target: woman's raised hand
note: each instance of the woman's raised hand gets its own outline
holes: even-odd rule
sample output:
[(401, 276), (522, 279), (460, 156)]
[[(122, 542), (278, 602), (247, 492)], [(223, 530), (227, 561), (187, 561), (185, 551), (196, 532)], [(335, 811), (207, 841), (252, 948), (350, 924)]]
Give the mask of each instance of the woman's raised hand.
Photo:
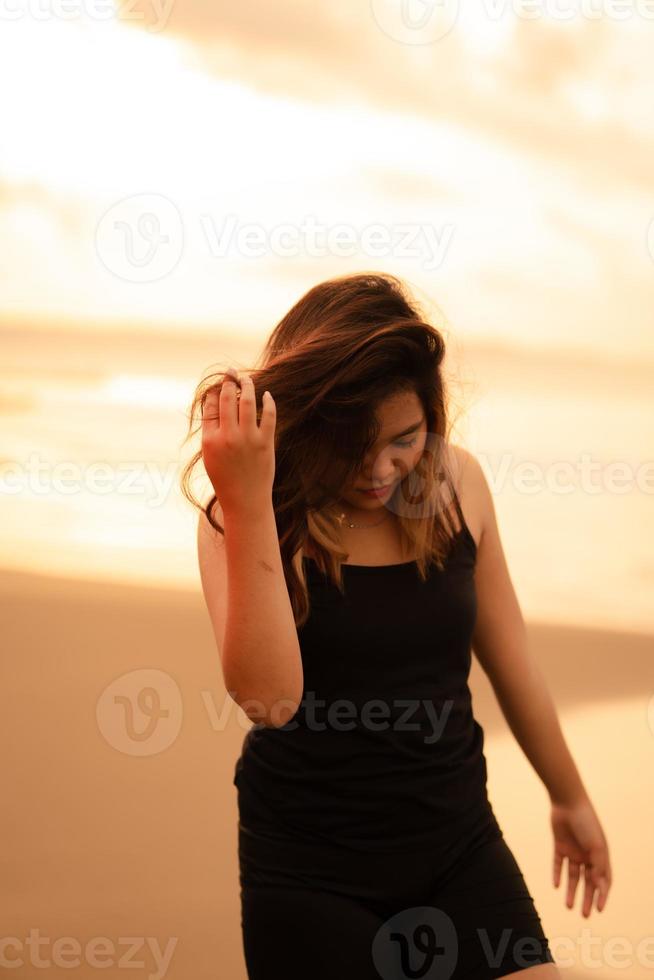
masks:
[(257, 424), (257, 410), (254, 384), (248, 373), (241, 377), (240, 398), (237, 399), (237, 382), (226, 377), (218, 393), (217, 387), (210, 389), (204, 402), (202, 428), (202, 457), (205, 468), (224, 514), (237, 513), (255, 514), (271, 504), (275, 467), (274, 439), (276, 422), (276, 406), (269, 392), (263, 393), (260, 424)]

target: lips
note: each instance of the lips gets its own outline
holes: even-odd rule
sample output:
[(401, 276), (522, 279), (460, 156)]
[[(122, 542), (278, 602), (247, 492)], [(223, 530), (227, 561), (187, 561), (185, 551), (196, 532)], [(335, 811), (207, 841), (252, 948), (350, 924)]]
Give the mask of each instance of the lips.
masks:
[(363, 492), (380, 492), (388, 488), (392, 484), (388, 484), (383, 486), (367, 488), (357, 488)]

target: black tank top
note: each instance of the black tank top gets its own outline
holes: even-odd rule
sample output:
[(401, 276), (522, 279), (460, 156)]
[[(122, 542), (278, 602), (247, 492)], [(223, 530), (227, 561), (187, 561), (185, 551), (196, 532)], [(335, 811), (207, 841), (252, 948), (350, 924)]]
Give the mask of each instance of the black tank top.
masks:
[(344, 596), (309, 557), (304, 557), (311, 606), (309, 618), (298, 631), (304, 674), (303, 700), (294, 716), (280, 729), (256, 724), (247, 733), (234, 771), (241, 827), (268, 835), (335, 842), (360, 850), (391, 850), (433, 843), (450, 854), (467, 834), (496, 823), (486, 792), (486, 766), (483, 729), (473, 716), (468, 678), (471, 664), (471, 638), (477, 610), (474, 577), (476, 545), (455, 497), (461, 528), (452, 540), (443, 571), (431, 564), (426, 582), (421, 581), (415, 561), (377, 566), (343, 564)]

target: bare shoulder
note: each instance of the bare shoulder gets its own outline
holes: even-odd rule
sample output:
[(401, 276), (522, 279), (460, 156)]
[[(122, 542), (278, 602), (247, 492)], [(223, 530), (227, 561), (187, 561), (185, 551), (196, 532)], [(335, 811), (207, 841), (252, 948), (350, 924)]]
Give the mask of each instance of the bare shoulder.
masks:
[(493, 516), (493, 502), (489, 486), (483, 469), (476, 455), (464, 447), (450, 442), (451, 466), (455, 485), (465, 519), (475, 542), (479, 545), (482, 536)]

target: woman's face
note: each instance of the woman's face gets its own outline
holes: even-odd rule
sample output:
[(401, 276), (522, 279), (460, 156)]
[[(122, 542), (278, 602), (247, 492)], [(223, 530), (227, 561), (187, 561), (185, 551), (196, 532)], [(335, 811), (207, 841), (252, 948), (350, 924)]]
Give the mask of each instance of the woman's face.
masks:
[[(348, 511), (374, 512), (380, 510), (390, 498), (398, 483), (412, 471), (422, 455), (427, 440), (426, 419), (422, 404), (415, 392), (404, 392), (392, 395), (378, 406), (377, 415), (381, 425), (380, 435), (376, 446), (371, 449), (352, 487), (341, 495), (341, 501)], [(370, 494), (363, 491), (375, 487), (383, 487), (381, 494)]]

